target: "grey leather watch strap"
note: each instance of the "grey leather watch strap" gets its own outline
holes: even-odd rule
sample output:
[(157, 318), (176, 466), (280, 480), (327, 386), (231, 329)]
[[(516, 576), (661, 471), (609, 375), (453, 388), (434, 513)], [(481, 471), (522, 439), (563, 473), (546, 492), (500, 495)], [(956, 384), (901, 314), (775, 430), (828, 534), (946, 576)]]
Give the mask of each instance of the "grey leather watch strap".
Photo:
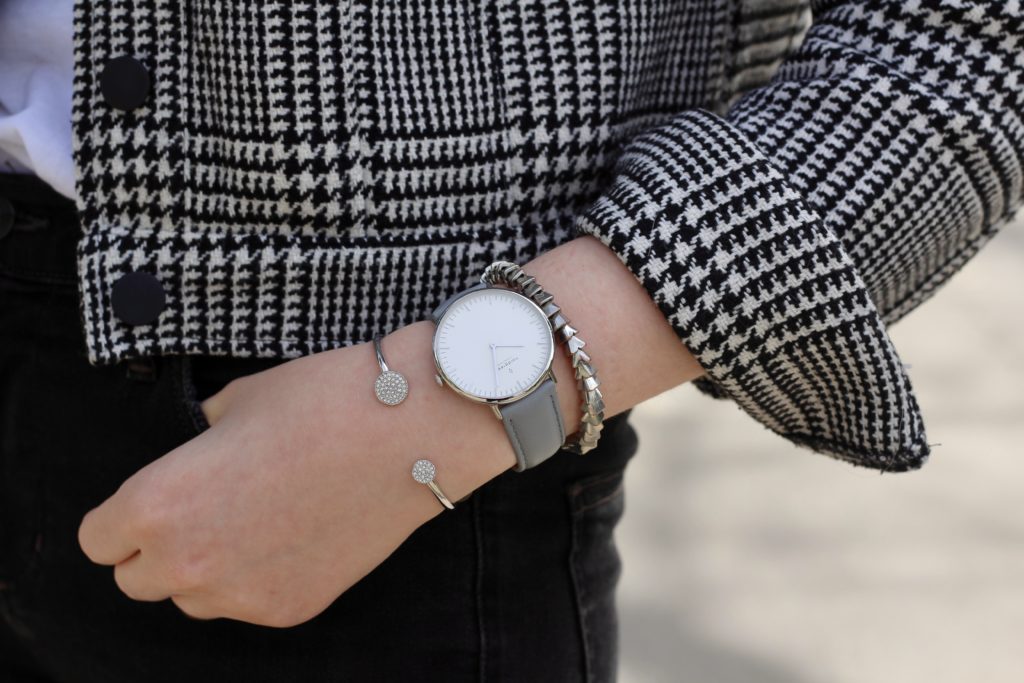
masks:
[(499, 406), (502, 419), (516, 455), (517, 463), (513, 470), (520, 472), (540, 464), (559, 450), (565, 439), (564, 429), (554, 381), (549, 377), (533, 391), (523, 398), (511, 403)]
[[(498, 406), (505, 428), (513, 447), (517, 460), (514, 470), (520, 472), (540, 464), (559, 450), (565, 442), (564, 426), (557, 395), (555, 382), (549, 376), (536, 389), (517, 401)], [(486, 288), (482, 283), (456, 293), (437, 306), (430, 316), (435, 326), (451, 303), (468, 292)]]

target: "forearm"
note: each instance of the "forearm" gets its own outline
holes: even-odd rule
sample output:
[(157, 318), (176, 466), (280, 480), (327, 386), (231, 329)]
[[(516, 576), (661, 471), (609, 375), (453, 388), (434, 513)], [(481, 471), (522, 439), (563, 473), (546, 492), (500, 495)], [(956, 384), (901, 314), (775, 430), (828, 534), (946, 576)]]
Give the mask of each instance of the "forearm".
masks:
[[(522, 267), (550, 292), (585, 342), (598, 374), (606, 406), (605, 417), (610, 417), (664, 391), (701, 375), (702, 371), (643, 288), (615, 254), (596, 239), (588, 236), (576, 239), (547, 252)], [(435, 384), (431, 342), (434, 326), (430, 321), (422, 321), (395, 331), (384, 340), (386, 357), (410, 379), (410, 397), (402, 404), (405, 423), (421, 452), (411, 455), (439, 460), (439, 476), (450, 496), (460, 497), (514, 465), (516, 460), (504, 427), (490, 410)], [(558, 344), (553, 365), (567, 435), (579, 429), (581, 395), (565, 346)]]
[[(379, 370), (370, 342), (308, 355), (235, 380), (201, 403), (210, 428), (134, 473), (109, 499), (86, 515), (79, 530), (79, 542), (91, 561), (115, 566), (115, 578), (124, 593), (137, 600), (172, 599), (185, 613), (198, 618), (225, 616), (257, 624), (288, 627), (312, 618), (380, 563), (421, 525), (444, 510), (431, 493), (410, 477), (413, 462), (428, 457), (437, 467), (437, 484), (456, 502), (517, 462), (503, 426), (491, 410), (435, 383), (432, 349), (433, 323), (421, 321), (392, 332), (383, 342), (388, 363), (409, 378), (410, 394), (398, 407), (384, 407), (374, 398), (372, 387)], [(633, 276), (603, 244), (588, 236), (554, 249), (524, 267), (550, 292), (586, 340), (606, 396), (608, 417), (702, 372)], [(553, 362), (567, 432), (578, 429), (580, 398), (568, 357), (560, 347)]]
[[(700, 376), (704, 372), (672, 329), (643, 287), (614, 253), (594, 237), (587, 236), (575, 239), (541, 255), (524, 266), (524, 270), (555, 296), (555, 301), (586, 343), (586, 351), (592, 358), (600, 380), (606, 406), (605, 417), (611, 417), (671, 388)], [(561, 343), (556, 350), (555, 372), (558, 379), (558, 388), (567, 434), (579, 428), (581, 398), (568, 355)]]

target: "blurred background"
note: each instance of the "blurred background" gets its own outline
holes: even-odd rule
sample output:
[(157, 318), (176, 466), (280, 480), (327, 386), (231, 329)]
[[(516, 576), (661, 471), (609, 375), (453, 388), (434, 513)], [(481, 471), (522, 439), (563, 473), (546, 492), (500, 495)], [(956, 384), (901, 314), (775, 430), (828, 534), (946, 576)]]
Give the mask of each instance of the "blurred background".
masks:
[(889, 330), (915, 387), (933, 449), (930, 461), (918, 472), (880, 475), (794, 446), (767, 431), (731, 403), (708, 398), (686, 385), (638, 406), (630, 419), (640, 435), (640, 450), (627, 469), (625, 515), (615, 534), (624, 565), (618, 600), (621, 624), (620, 682), (627, 683), (670, 681), (674, 683), (971, 683), (1024, 682), (1024, 356), (1024, 220), (1007, 227), (932, 298)]

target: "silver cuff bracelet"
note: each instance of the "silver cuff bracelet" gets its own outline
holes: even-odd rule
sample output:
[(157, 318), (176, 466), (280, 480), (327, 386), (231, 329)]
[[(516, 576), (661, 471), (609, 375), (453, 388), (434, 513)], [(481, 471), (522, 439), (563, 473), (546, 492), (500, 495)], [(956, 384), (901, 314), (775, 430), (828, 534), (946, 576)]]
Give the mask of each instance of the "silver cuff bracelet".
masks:
[(605, 406), (596, 373), (589, 356), (582, 348), (586, 345), (555, 303), (553, 295), (543, 290), (533, 277), (526, 274), (519, 265), (506, 261), (496, 261), (486, 268), (480, 280), (487, 285), (504, 284), (515, 289), (538, 305), (547, 317), (556, 336), (565, 343), (573, 366), (583, 400), (580, 407), (582, 414), (580, 430), (566, 438), (563, 448), (583, 455), (597, 446), (603, 424)]
[(399, 404), (407, 397), (409, 387), (406, 378), (400, 373), (389, 368), (383, 357), (380, 334), (376, 334), (373, 339), (375, 354), (381, 371), (374, 384), (374, 392), (379, 401), (387, 405), (392, 406)]
[(448, 499), (434, 479), (436, 475), (436, 467), (429, 459), (420, 459), (413, 464), (412, 471), (412, 478), (419, 483), (426, 485), (444, 507), (450, 510), (454, 509), (454, 504)]

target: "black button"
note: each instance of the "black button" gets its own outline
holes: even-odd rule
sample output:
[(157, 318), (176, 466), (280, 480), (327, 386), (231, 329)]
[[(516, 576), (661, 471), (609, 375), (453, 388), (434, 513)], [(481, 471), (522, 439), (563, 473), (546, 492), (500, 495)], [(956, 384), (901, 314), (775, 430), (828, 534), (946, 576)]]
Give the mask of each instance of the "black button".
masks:
[(145, 66), (138, 60), (130, 56), (121, 56), (109, 60), (104, 67), (100, 77), (100, 89), (105, 99), (110, 106), (124, 110), (130, 110), (141, 106), (149, 95), (151, 84), (149, 73)]
[(113, 283), (111, 294), (111, 301), (114, 314), (123, 321), (131, 325), (141, 325), (153, 322), (164, 308), (166, 299), (163, 286), (154, 274), (144, 271), (134, 271), (123, 276)]
[(0, 238), (4, 237), (11, 232), (14, 223), (15, 215), (15, 211), (11, 202), (6, 197), (0, 197)]

